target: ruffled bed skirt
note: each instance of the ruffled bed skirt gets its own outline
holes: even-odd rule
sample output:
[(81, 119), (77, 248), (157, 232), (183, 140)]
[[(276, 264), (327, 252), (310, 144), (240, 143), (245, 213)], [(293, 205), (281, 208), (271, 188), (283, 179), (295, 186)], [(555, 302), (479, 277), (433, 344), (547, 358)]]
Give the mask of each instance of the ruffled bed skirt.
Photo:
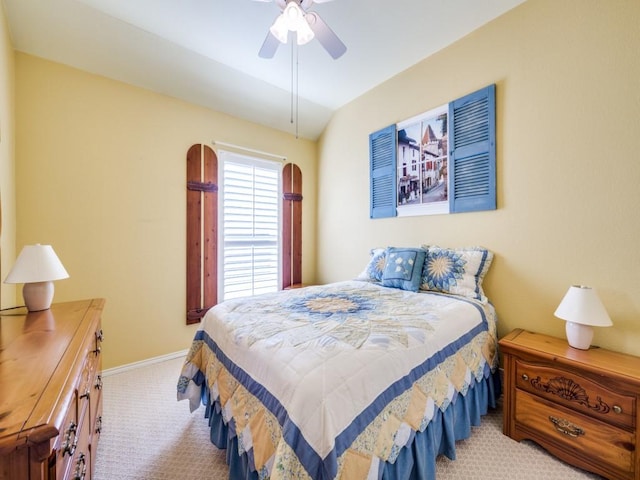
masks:
[[(438, 410), (424, 431), (415, 433), (413, 438), (401, 452), (394, 464), (386, 463), (381, 471), (381, 480), (428, 480), (435, 479), (435, 464), (437, 456), (442, 454), (455, 461), (455, 442), (470, 437), (471, 427), (480, 425), (481, 417), (487, 413), (489, 408), (496, 408), (496, 402), (501, 393), (501, 385), (497, 370), (468, 390), (465, 396), (457, 395), (445, 411)], [(238, 437), (228, 435), (228, 428), (223, 421), (218, 403), (210, 404), (208, 390), (204, 381), (202, 396), (203, 404), (206, 405), (205, 416), (209, 421), (211, 432), (210, 436), (212, 443), (221, 449), (226, 449), (226, 456), (229, 467), (229, 480), (258, 480), (258, 475), (247, 454), (238, 455)]]

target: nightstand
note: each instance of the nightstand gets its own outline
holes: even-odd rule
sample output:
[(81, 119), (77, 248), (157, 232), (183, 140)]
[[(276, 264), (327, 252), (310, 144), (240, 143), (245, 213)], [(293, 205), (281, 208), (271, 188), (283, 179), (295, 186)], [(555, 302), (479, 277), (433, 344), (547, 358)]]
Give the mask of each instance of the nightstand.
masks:
[(574, 349), (563, 339), (516, 329), (499, 341), (504, 363), (504, 418), (503, 433), (516, 440), (531, 439), (565, 462), (611, 479), (640, 479), (640, 461), (636, 448), (639, 442), (640, 418), (637, 413), (640, 397), (640, 358), (595, 347), (585, 350)]

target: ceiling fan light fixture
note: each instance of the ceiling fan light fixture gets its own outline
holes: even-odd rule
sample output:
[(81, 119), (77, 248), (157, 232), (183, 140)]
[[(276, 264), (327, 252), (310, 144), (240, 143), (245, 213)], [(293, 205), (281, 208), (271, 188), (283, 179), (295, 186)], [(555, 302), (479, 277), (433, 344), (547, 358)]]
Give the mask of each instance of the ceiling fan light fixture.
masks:
[(284, 44), (288, 43), (288, 35), (289, 31), (297, 32), (297, 45), (304, 45), (313, 39), (315, 35), (313, 31), (306, 20), (304, 11), (300, 7), (296, 1), (289, 1), (282, 13), (276, 19), (270, 29), (271, 34)]
[(289, 1), (286, 6), (281, 15), (285, 20), (287, 26), (289, 30), (293, 31), (297, 31), (301, 26), (302, 22), (307, 23), (304, 19), (304, 13), (296, 1)]
[(313, 39), (315, 35), (313, 31), (309, 25), (306, 19), (303, 17), (299, 23), (298, 28), (296, 31), (297, 37), (297, 45), (303, 45), (307, 43)]
[(270, 29), (271, 34), (279, 41), (285, 45), (288, 41), (288, 37), (289, 29), (287, 25), (286, 20), (281, 13), (276, 19)]
[[(281, 12), (270, 27), (266, 37), (258, 54), (261, 58), (270, 59), (275, 55), (279, 45), (288, 43), (290, 31), (295, 32), (296, 45), (303, 45), (316, 38), (322, 46), (332, 58), (337, 59), (343, 55), (347, 49), (345, 45), (317, 13), (307, 9), (314, 3), (321, 3), (328, 0), (275, 0), (280, 8)], [(270, 0), (257, 0), (261, 2)]]

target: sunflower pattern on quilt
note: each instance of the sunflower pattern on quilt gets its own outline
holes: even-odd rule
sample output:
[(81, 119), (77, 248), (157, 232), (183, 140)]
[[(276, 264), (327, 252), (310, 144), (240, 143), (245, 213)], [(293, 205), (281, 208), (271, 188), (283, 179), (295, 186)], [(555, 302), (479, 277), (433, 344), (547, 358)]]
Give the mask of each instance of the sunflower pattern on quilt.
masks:
[[(451, 323), (454, 319), (441, 317), (425, 307), (421, 319), (403, 318), (410, 297), (402, 293), (405, 304), (382, 308), (375, 300), (389, 294), (388, 289), (361, 282), (330, 291), (293, 292), (278, 298), (280, 309), (287, 312), (286, 320), (296, 333), (295, 337), (284, 336), (271, 326), (246, 316), (245, 306), (239, 303), (231, 306), (223, 324), (215, 323), (216, 332), (225, 331), (226, 351), (206, 332), (206, 325), (197, 333), (182, 370), (178, 383), (178, 399), (188, 398), (193, 411), (201, 398), (200, 388), (206, 386), (209, 392), (208, 398), (216, 411), (220, 411), (230, 438), (237, 438), (238, 454), (246, 455), (261, 479), (305, 479), (314, 477), (300, 456), (300, 441), (309, 447), (316, 428), (304, 430), (305, 417), (293, 415), (294, 407), (284, 401), (285, 393), (276, 394), (278, 386), (267, 382), (258, 369), (254, 378), (245, 375), (243, 366), (230, 358), (236, 348), (255, 348), (262, 344), (270, 356), (283, 348), (302, 354), (311, 346), (328, 349), (332, 356), (343, 349), (359, 350), (373, 343), (379, 353), (399, 351), (426, 339), (438, 322)], [(338, 430), (326, 457), (314, 448), (320, 460), (313, 468), (326, 468), (329, 457), (336, 458), (327, 470), (335, 472), (334, 478), (349, 480), (377, 478), (385, 462), (394, 463), (403, 448), (409, 446), (417, 432), (424, 432), (439, 408), (443, 413), (457, 395), (465, 395), (475, 383), (481, 381), (498, 367), (495, 310), (485, 304), (480, 307), (483, 319), (463, 343), (453, 342), (456, 348), (442, 347), (425, 361), (417, 363), (404, 377), (387, 387), (356, 415), (363, 423), (353, 422)], [(450, 300), (439, 294), (410, 294), (438, 296), (435, 301), (451, 308)], [(396, 384), (409, 377), (410, 383), (399, 388)], [(398, 329), (398, 318), (407, 323)], [(390, 310), (393, 314), (394, 321), (387, 321)], [(264, 395), (268, 384), (274, 389)], [(337, 450), (338, 444), (347, 446)]]

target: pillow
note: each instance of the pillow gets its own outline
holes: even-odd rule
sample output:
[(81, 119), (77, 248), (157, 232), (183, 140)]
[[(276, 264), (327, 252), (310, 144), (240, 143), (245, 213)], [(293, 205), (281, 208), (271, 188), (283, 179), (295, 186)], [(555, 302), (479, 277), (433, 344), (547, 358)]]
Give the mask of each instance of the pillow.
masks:
[(491, 264), (494, 253), (482, 247), (470, 247), (455, 249), (444, 248), (436, 246), (423, 246), (427, 253), (423, 268), (420, 290), (434, 291), (459, 295), (487, 302), (488, 300), (482, 289), (482, 282)]
[(419, 248), (404, 248), (388, 247), (386, 250), (386, 259), (382, 279), (382, 285), (387, 287), (398, 288), (405, 290), (416, 292), (419, 290), (426, 253), (425, 249)]
[(386, 249), (382, 248), (375, 248), (370, 250), (370, 255), (371, 257), (366, 267), (355, 279), (370, 282), (381, 282), (386, 258)]

